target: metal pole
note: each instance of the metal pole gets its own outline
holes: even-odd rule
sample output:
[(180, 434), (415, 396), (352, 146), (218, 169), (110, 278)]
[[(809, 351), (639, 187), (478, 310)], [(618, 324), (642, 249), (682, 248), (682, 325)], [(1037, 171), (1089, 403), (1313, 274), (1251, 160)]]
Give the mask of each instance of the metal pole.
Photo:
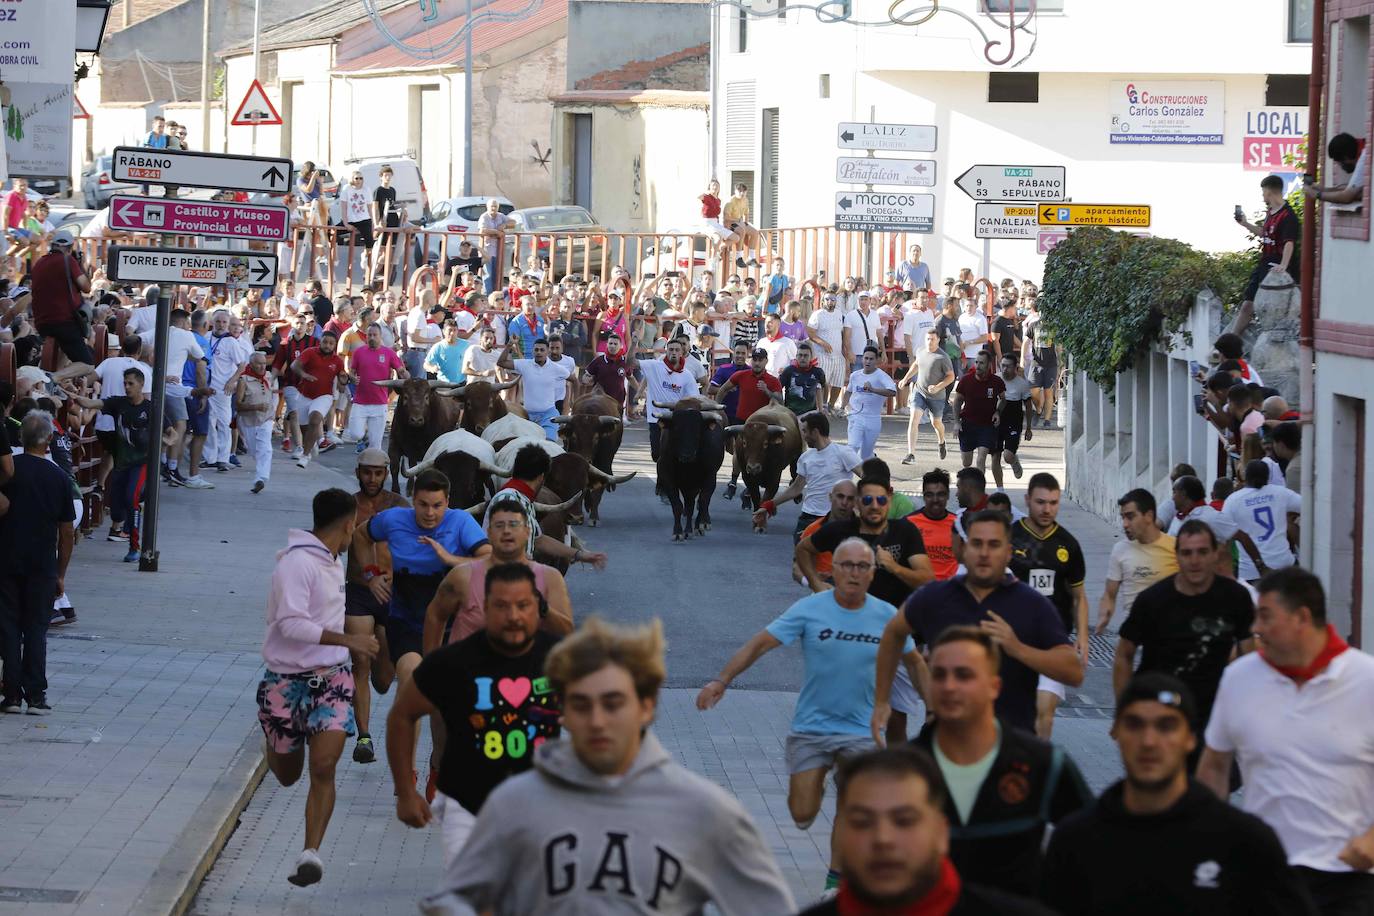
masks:
[(718, 85), (720, 13), (721, 9), (715, 2), (710, 5), (711, 15), (711, 23), (709, 53), (709, 94), (708, 123), (709, 127), (708, 178), (720, 179), (717, 172), (718, 160), (717, 142), (718, 134), (717, 124), (720, 115), (718, 100)]
[(472, 84), (473, 80), (472, 67), (472, 0), (466, 1), (464, 68), (464, 93), (465, 137), (463, 159), (463, 196), (472, 196), (472, 147), (473, 103)]
[[(1315, 269), (1320, 231), (1320, 208), (1314, 200), (1308, 198), (1304, 210), (1301, 244), (1300, 287), (1299, 394), (1301, 416), (1300, 475), (1302, 494), (1302, 510), (1306, 518), (1313, 518), (1315, 509), (1315, 367), (1314, 363), (1315, 333), (1315, 288), (1319, 278)], [(1325, 46), (1327, 35), (1324, 13), (1324, 0), (1316, 0), (1313, 4), (1312, 52), (1308, 104), (1308, 138), (1306, 172), (1315, 173), (1314, 163), (1320, 159), (1322, 147), (1322, 106), (1325, 77)], [(1309, 570), (1313, 567), (1315, 538), (1309, 535), (1300, 539), (1300, 563)], [(1355, 563), (1361, 563), (1363, 558), (1355, 557)]]
[[(255, 0), (254, 5), (252, 60), (253, 78), (256, 82), (259, 77), (259, 46), (260, 24), (261, 0)], [(250, 153), (256, 154), (257, 126), (256, 121), (251, 128), (251, 142)]]
[[(164, 420), (165, 386), (171, 300), (175, 292), (174, 284), (162, 283), (159, 288), (156, 310), (152, 385), (151, 389), (152, 405), (149, 449), (145, 467), (145, 498), (142, 525), (137, 527), (142, 536), (139, 561), (139, 571), (158, 572), (159, 558), (157, 543), (161, 463), (163, 451), (161, 433)], [(164, 198), (174, 198), (178, 195), (175, 187), (168, 186), (164, 188)], [(174, 240), (171, 235), (161, 234), (161, 244), (169, 248)]]
[(983, 239), (983, 246), (980, 276), (990, 280), (991, 260), (990, 255), (991, 239)]
[(211, 0), (203, 0), (202, 61), (201, 96), (201, 116), (202, 120), (201, 143), (201, 151), (209, 151), (211, 143), (210, 112), (210, 56)]

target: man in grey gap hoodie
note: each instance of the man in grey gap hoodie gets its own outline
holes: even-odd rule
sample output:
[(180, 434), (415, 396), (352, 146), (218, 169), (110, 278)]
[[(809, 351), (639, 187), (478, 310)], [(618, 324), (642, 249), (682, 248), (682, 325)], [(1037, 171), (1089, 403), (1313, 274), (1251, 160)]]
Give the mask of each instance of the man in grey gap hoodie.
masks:
[(709, 900), (726, 916), (786, 916), (796, 909), (773, 856), (740, 803), (718, 786), (676, 764), (649, 730), (665, 673), (661, 624), (622, 629), (592, 618), (550, 652), (544, 673), (563, 696), (565, 740), (547, 741), (535, 751), (534, 769), (504, 781), (488, 798), (459, 859), (453, 889), (421, 902), (423, 913), (468, 916), (488, 912), (501, 916), (590, 916), (594, 914), (698, 914)]

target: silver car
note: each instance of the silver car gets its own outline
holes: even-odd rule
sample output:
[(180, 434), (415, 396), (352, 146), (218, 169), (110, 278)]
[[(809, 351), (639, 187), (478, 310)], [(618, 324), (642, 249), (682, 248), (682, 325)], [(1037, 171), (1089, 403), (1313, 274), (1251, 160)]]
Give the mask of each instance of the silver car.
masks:
[(112, 172), (112, 156), (105, 155), (97, 157), (83, 169), (81, 180), (81, 189), (85, 207), (89, 209), (100, 209), (108, 206), (110, 197), (117, 194), (138, 193), (140, 185), (113, 181)]

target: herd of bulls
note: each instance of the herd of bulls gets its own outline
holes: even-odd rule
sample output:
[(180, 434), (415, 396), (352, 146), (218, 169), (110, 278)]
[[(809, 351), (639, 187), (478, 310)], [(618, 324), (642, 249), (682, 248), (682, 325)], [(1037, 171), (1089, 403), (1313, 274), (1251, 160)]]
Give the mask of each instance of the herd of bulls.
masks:
[[(561, 541), (571, 524), (599, 525), (602, 495), (635, 475), (614, 476), (613, 463), (623, 438), (619, 403), (598, 391), (575, 398), (570, 414), (555, 418), (563, 445), (548, 440), (542, 428), (527, 419), (520, 407), (507, 403), (501, 393), (516, 384), (478, 380), (457, 386), (434, 380), (410, 379), (378, 383), (398, 393), (388, 448), (394, 489), (400, 492), (400, 482), (432, 467), (442, 471), (450, 482), (450, 507), (482, 515), (489, 496), (509, 479), (516, 452), (532, 443), (548, 451), (552, 463), (535, 505), (543, 532)], [(778, 492), (783, 467), (794, 469), (804, 445), (796, 416), (779, 404), (762, 408), (743, 423), (728, 425), (723, 406), (705, 398), (690, 398), (656, 407), (670, 411), (658, 418), (662, 438), (656, 465), (660, 491), (671, 503), (674, 515), (673, 540), (685, 540), (710, 528), (709, 505), (726, 452), (733, 453), (735, 466), (742, 474), (749, 505), (756, 506)]]

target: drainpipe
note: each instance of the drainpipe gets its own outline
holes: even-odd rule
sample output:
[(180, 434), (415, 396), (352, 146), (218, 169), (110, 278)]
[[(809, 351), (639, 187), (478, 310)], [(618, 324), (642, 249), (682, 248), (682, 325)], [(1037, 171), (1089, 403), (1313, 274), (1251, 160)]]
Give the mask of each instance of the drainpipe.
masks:
[[(1299, 367), (1299, 395), (1301, 407), (1301, 461), (1302, 517), (1309, 520), (1314, 518), (1315, 455), (1314, 414), (1315, 384), (1314, 348), (1315, 324), (1315, 286), (1318, 281), (1316, 266), (1318, 243), (1321, 231), (1319, 204), (1310, 198), (1305, 206), (1301, 244)], [(1314, 173), (1313, 163), (1322, 159), (1322, 105), (1325, 71), (1325, 45), (1327, 33), (1324, 14), (1324, 0), (1314, 0), (1312, 54), (1308, 104), (1308, 151), (1306, 171)], [(1313, 567), (1315, 536), (1310, 524), (1300, 542), (1300, 563), (1309, 570)]]

